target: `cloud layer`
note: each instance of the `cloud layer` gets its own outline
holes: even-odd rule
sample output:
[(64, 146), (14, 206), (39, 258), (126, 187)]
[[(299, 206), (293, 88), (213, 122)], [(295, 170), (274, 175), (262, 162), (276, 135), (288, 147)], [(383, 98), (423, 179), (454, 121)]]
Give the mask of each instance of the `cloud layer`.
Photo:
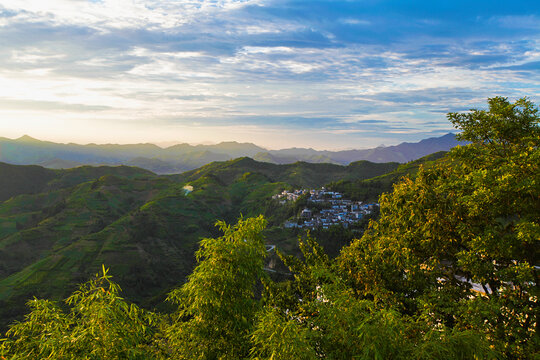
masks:
[(119, 0), (0, 0), (0, 132), (6, 136), (29, 135), (59, 141), (98, 142), (180, 141), (191, 142), (233, 140), (254, 142), (268, 147), (307, 146), (318, 148), (356, 148), (414, 140), (443, 134), (452, 129), (444, 113), (484, 106), (487, 97), (501, 95), (513, 98), (528, 96), (537, 103), (540, 97), (540, 7), (535, 2), (521, 1), (508, 6), (500, 2), (476, 2), (392, 1), (188, 0), (165, 1)]

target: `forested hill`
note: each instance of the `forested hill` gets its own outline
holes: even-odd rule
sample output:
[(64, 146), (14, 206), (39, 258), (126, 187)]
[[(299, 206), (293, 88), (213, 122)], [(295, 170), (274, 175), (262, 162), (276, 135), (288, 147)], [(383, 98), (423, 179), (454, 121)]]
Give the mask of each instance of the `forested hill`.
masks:
[(399, 164), (395, 169), (389, 172), (366, 179), (344, 179), (328, 184), (329, 189), (342, 193), (347, 197), (354, 200), (369, 201), (376, 201), (381, 193), (392, 192), (392, 186), (403, 177), (409, 175), (414, 176), (418, 171), (420, 167), (429, 168), (436, 164), (438, 160), (444, 157), (447, 152), (440, 151), (426, 156), (420, 159), (403, 164)]
[(215, 162), (202, 167), (198, 169), (171, 176), (171, 178), (177, 181), (193, 181), (205, 176), (211, 176), (216, 177), (225, 184), (229, 184), (240, 175), (248, 172), (260, 174), (267, 178), (271, 182), (284, 182), (296, 187), (320, 187), (338, 179), (343, 180), (358, 180), (371, 178), (388, 173), (398, 168), (399, 163), (375, 163), (367, 161), (358, 161), (346, 166), (324, 163), (319, 164), (303, 162), (298, 162), (291, 164), (280, 165), (256, 161), (248, 157), (244, 157), (233, 160), (224, 162)]
[[(271, 182), (285, 182), (292, 186), (303, 187), (319, 187), (338, 179), (343, 181), (362, 180), (371, 178), (392, 172), (399, 167), (399, 163), (374, 163), (367, 161), (358, 161), (346, 166), (331, 164), (316, 164), (304, 162), (298, 162), (293, 164), (279, 165), (256, 161), (246, 157), (228, 161), (211, 163), (198, 169), (168, 177), (176, 182), (192, 181), (204, 176), (215, 176), (225, 183), (229, 183), (239, 176), (247, 172), (259, 173), (265, 176)], [(34, 194), (69, 187), (107, 175), (113, 175), (131, 178), (145, 176), (157, 176), (150, 171), (132, 166), (83, 166), (62, 170), (49, 169), (35, 165), (19, 166), (0, 162), (0, 202), (14, 196), (22, 194)], [(422, 163), (423, 159), (416, 161)]]
[(22, 194), (33, 194), (55, 190), (76, 185), (80, 183), (96, 179), (105, 175), (116, 175), (130, 178), (140, 176), (149, 176), (154, 174), (150, 171), (138, 168), (126, 166), (100, 166), (96, 167), (92, 166), (84, 166), (63, 170), (54, 170), (35, 165), (19, 166), (0, 162), (0, 201), (6, 200), (14, 196)]
[[(0, 320), (3, 324), (24, 311), (24, 302), (33, 296), (52, 298), (60, 298), (99, 269), (102, 263), (109, 266), (130, 299), (142, 304), (153, 304), (163, 292), (184, 279), (194, 266), (193, 254), (201, 238), (216, 235), (214, 224), (217, 220), (235, 221), (240, 215), (249, 216), (265, 214), (274, 225), (278, 225), (299, 210), (293, 207), (281, 207), (271, 200), (271, 196), (285, 189), (319, 187), (333, 181), (366, 179), (393, 171), (398, 167), (397, 163), (378, 164), (362, 161), (345, 166), (299, 162), (294, 164), (280, 165), (258, 162), (247, 157), (233, 160), (211, 163), (199, 169), (177, 175), (161, 176), (139, 168), (123, 166), (86, 166), (64, 170), (53, 170), (35, 166), (19, 166), (0, 163)], [(287, 249), (295, 243), (296, 235), (279, 230), (272, 241)]]

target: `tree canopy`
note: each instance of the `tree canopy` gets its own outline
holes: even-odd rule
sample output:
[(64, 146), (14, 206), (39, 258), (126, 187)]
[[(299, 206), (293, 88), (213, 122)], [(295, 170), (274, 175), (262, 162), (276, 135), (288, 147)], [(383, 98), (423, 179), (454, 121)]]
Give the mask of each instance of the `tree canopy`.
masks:
[(413, 181), (407, 178), (394, 187), (394, 191), (381, 197), (381, 218), (371, 226), (364, 236), (342, 251), (340, 261), (341, 271), (347, 275), (351, 285), (360, 295), (400, 309), (406, 313), (427, 319), (432, 323), (463, 329), (473, 328), (489, 335), (490, 341), (506, 355), (523, 356), (538, 348), (538, 274), (540, 230), (540, 178), (539, 121), (538, 110), (527, 98), (511, 103), (505, 98), (489, 98), (489, 110), (475, 110), (461, 114), (451, 113), (447, 116), (462, 133), (457, 136), (472, 143), (452, 149), (446, 158), (434, 167), (421, 170)]

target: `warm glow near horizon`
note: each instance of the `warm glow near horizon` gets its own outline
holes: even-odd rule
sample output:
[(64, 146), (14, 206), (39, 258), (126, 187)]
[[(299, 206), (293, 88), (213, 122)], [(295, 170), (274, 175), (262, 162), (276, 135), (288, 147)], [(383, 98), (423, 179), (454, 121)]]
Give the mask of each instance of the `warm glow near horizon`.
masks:
[(269, 149), (300, 147), (335, 150), (389, 145), (443, 135), (453, 130), (445, 113), (485, 107), (487, 97), (507, 96), (512, 99), (527, 96), (537, 104), (540, 96), (540, 6), (534, 2), (501, 3), (456, 1), (442, 5), (432, 1), (401, 2), (394, 1), (202, 0), (191, 1), (129, 0), (108, 0), (76, 1), (0, 0), (0, 137), (16, 138), (26, 134), (37, 139), (68, 143), (218, 143), (224, 141), (250, 142)]

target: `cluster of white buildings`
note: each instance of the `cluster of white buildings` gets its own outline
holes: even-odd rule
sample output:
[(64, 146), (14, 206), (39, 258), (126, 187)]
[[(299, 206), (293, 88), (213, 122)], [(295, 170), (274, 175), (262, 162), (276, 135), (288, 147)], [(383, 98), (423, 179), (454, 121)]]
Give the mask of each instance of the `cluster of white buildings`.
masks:
[[(304, 208), (299, 217), (293, 220), (288, 221), (283, 225), (288, 228), (294, 227), (316, 229), (321, 228), (326, 229), (333, 225), (340, 225), (347, 227), (351, 224), (359, 221), (366, 215), (371, 214), (375, 208), (380, 205), (377, 203), (365, 204), (360, 201), (353, 201), (348, 199), (344, 199), (341, 193), (327, 190), (323, 187), (322, 189), (301, 189), (290, 192), (285, 190), (280, 194), (274, 195), (273, 198), (278, 200), (282, 203), (289, 201), (295, 201), (302, 195), (309, 194), (308, 203), (308, 207)], [(322, 206), (317, 206), (309, 207), (309, 203), (322, 205), (323, 209), (319, 211), (314, 209)]]
[(299, 190), (295, 190), (291, 192), (287, 191), (288, 190), (283, 190), (282, 193), (278, 194), (272, 196), (273, 199), (279, 199), (282, 204), (286, 203), (288, 201), (296, 201), (301, 196), (308, 193), (313, 190), (300, 189)]

